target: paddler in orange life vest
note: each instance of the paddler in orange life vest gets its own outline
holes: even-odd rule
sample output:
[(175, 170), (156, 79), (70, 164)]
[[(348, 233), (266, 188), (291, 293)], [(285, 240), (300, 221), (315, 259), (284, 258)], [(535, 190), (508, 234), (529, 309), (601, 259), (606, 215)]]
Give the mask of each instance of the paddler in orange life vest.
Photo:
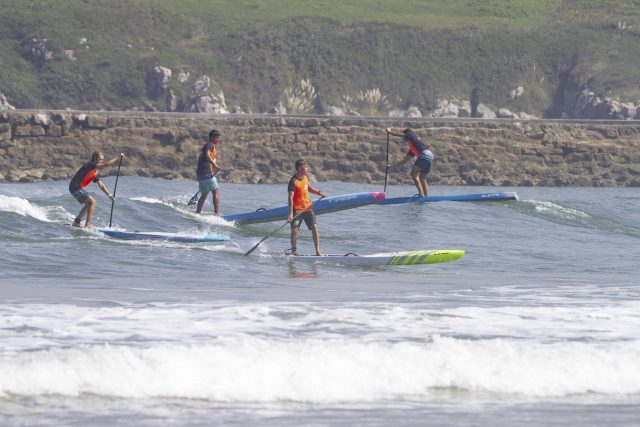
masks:
[(91, 221), (96, 205), (96, 200), (83, 189), (92, 182), (97, 183), (101, 190), (111, 199), (115, 200), (98, 176), (98, 169), (114, 165), (121, 157), (125, 157), (123, 153), (106, 162), (104, 160), (104, 153), (96, 151), (92, 153), (91, 161), (84, 163), (72, 178), (69, 187), (69, 191), (78, 202), (85, 205), (77, 216), (74, 221), (73, 226), (80, 227), (82, 219), (86, 213), (85, 228), (92, 227)]
[(302, 220), (312, 232), (316, 253), (319, 256), (323, 254), (320, 251), (320, 240), (312, 203), (309, 196), (309, 192), (325, 197), (325, 193), (315, 189), (310, 185), (308, 174), (308, 166), (306, 161), (302, 159), (298, 159), (295, 164), (296, 174), (291, 177), (288, 186), (288, 203), (289, 211), (288, 220), (291, 224), (291, 233), (290, 237), (291, 243), (291, 255), (297, 255), (297, 236)]
[(387, 127), (386, 131), (393, 136), (402, 137), (405, 142), (409, 145), (409, 149), (404, 158), (400, 161), (390, 165), (385, 165), (390, 169), (404, 164), (414, 157), (417, 158), (411, 171), (411, 176), (418, 191), (419, 196), (428, 196), (428, 190), (427, 175), (429, 174), (432, 163), (434, 159), (434, 155), (428, 146), (419, 139), (410, 128), (405, 129), (401, 132)]
[(201, 213), (209, 192), (213, 193), (213, 199), (214, 213), (219, 216), (220, 215), (219, 200), (219, 186), (215, 174), (221, 169), (217, 164), (216, 160), (217, 152), (216, 147), (221, 141), (220, 137), (221, 133), (217, 130), (211, 130), (209, 134), (209, 141), (202, 146), (198, 159), (197, 169), (196, 173), (199, 184), (199, 190), (201, 194), (198, 200), (196, 213)]

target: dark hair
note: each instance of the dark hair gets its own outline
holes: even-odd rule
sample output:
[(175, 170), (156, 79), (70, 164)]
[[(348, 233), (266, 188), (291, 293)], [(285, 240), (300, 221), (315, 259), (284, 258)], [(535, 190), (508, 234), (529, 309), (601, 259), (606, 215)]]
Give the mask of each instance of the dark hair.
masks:
[(403, 130), (403, 132), (406, 136), (407, 134), (411, 134), (413, 133), (412, 129), (408, 128), (407, 128)]
[(307, 164), (306, 160), (302, 159), (298, 159), (295, 163), (295, 168), (296, 172), (299, 171), (302, 166), (307, 165)]
[(209, 134), (209, 140), (214, 139), (212, 138), (220, 137), (221, 135), (221, 133), (217, 130), (213, 129), (215, 130), (211, 130)]
[(98, 162), (100, 155), (102, 155), (103, 154), (99, 151), (94, 151), (92, 154), (91, 161), (96, 162)]

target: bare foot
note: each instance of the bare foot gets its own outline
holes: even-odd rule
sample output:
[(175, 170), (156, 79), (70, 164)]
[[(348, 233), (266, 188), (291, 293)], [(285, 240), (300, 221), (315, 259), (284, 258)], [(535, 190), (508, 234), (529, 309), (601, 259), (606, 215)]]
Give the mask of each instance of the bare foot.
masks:
[(87, 224), (85, 224), (84, 228), (87, 229), (93, 228), (94, 226), (93, 224), (89, 223)]

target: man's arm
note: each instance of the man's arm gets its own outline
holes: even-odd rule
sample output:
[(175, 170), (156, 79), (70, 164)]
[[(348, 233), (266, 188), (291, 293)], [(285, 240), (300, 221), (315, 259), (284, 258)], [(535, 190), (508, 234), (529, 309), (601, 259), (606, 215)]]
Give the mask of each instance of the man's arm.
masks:
[(111, 195), (107, 188), (102, 181), (98, 181), (98, 183), (97, 183), (99, 187), (110, 199), (115, 200), (114, 196)]
[(217, 165), (217, 158), (216, 160), (212, 160), (211, 157), (211, 150), (207, 147), (205, 150), (205, 155), (209, 162), (213, 167), (213, 172), (214, 174), (218, 172), (221, 168)]
[(413, 156), (411, 154), (407, 154), (402, 160), (396, 163), (388, 165), (388, 166), (390, 169), (404, 164), (410, 160)]
[(395, 129), (389, 127), (385, 130), (390, 134), (394, 136), (401, 137), (404, 135), (403, 132), (395, 130)]
[(326, 193), (323, 192), (315, 189), (309, 185), (308, 190), (309, 188), (309, 192), (311, 192), (313, 194), (320, 195), (322, 197), (326, 197)]
[(113, 158), (108, 161), (99, 163), (96, 164), (96, 167), (99, 168), (111, 166), (117, 162), (120, 158), (124, 157), (124, 154), (123, 153), (119, 153), (121, 154)]
[(291, 222), (293, 219), (293, 203), (294, 191), (289, 191), (288, 194), (288, 207), (289, 209), (288, 222)]

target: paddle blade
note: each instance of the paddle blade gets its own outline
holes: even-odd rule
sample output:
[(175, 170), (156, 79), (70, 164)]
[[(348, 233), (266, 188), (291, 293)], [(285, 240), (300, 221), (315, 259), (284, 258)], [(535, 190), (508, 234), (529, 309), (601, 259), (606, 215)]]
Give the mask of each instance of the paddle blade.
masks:
[(199, 192), (200, 191), (196, 192), (192, 198), (188, 201), (188, 205), (192, 205), (196, 204), (199, 198)]
[(261, 243), (265, 240), (266, 240), (266, 237), (262, 239), (249, 250), (245, 253), (244, 252), (244, 256), (248, 256), (249, 255), (256, 250)]

